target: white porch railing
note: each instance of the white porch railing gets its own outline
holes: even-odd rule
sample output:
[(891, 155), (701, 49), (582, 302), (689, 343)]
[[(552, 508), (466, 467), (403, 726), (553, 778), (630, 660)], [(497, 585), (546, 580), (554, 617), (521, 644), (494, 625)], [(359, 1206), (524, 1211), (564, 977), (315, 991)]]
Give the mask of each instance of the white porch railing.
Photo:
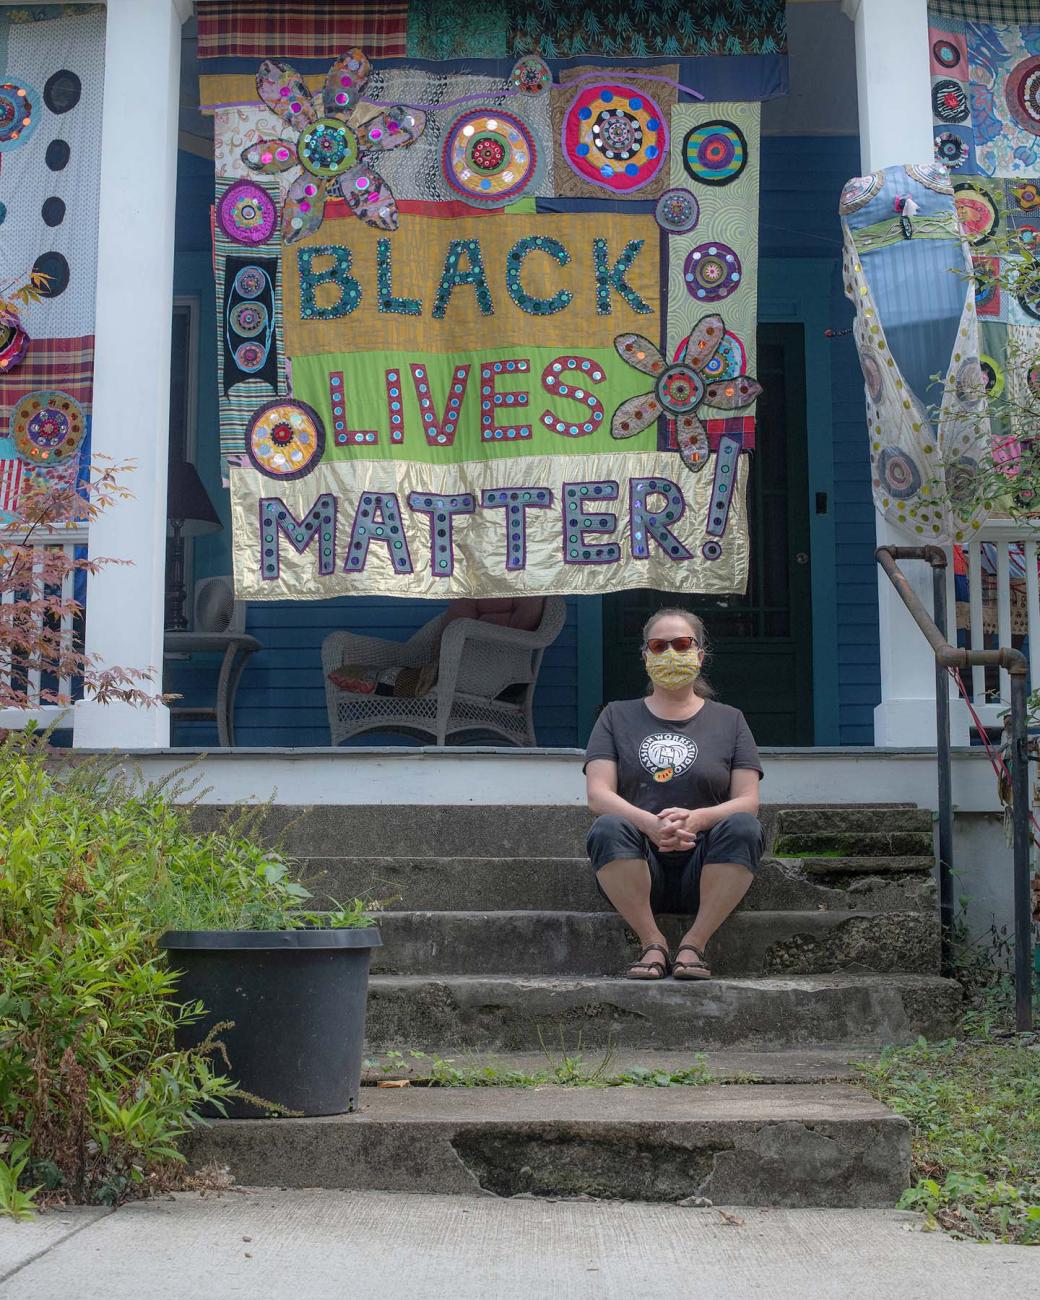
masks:
[[(1030, 666), (1030, 690), (1040, 689), (1040, 581), (1037, 568), (1040, 531), (1027, 526), (988, 526), (966, 547), (968, 600), (958, 601), (953, 549), (947, 546), (947, 640), (958, 645), (958, 631), (969, 636), (966, 647), (975, 650), (1000, 646), (1022, 648), (1027, 654)], [(973, 707), (986, 727), (1001, 727), (1001, 716), (1008, 708), (1010, 681), (1006, 670), (973, 666), (964, 684), (971, 694)], [(972, 722), (966, 706), (961, 700), (954, 681), (950, 681), (952, 743), (967, 744)]]
[[(69, 711), (69, 706), (58, 706), (45, 703), (41, 698), (44, 674), (38, 669), (20, 670), (17, 660), (13, 661), (9, 651), (0, 648), (0, 684), (10, 686), (13, 680), (25, 684), (28, 702), (25, 708), (0, 708), (0, 728), (11, 730), (22, 729), (32, 721), (47, 727)], [(42, 557), (47, 550), (62, 549), (71, 560), (77, 546), (86, 546), (88, 535), (86, 526), (79, 528), (67, 528), (39, 532), (34, 536), (33, 545), (41, 558), (37, 572), (42, 568)], [(61, 648), (72, 648), (74, 632), (72, 616), (66, 613), (61, 622)], [(74, 593), (75, 573), (71, 571), (65, 575), (61, 594), (64, 602), (72, 601)], [(57, 680), (56, 689), (61, 695), (72, 694), (71, 678), (64, 677)], [(15, 592), (0, 592), (0, 603), (14, 603)]]

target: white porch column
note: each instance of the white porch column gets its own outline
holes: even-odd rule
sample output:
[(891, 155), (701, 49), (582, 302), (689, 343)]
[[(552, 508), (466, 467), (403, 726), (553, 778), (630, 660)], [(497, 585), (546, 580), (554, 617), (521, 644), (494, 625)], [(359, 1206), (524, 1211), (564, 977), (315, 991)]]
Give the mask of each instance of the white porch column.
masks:
[[(864, 174), (884, 167), (933, 159), (933, 129), (930, 89), (927, 0), (844, 0), (843, 10), (855, 23), (857, 78), (862, 170)], [(885, 575), (879, 570), (880, 659), (882, 699), (874, 714), (875, 744), (879, 746), (909, 747), (935, 744), (934, 656)], [(931, 609), (931, 575), (927, 565), (911, 562), (902, 567), (927, 608)], [(895, 527), (878, 514), (876, 518), (877, 544), (917, 545), (920, 539)]]
[[(161, 689), (164, 600), (169, 395), (181, 27), (191, 11), (190, 0), (108, 0), (101, 156), (92, 441), (92, 454), (135, 463), (125, 482), (134, 497), (107, 510), (90, 528), (89, 556), (132, 560), (131, 567), (109, 566), (87, 580), (86, 649), (105, 665), (155, 670), (154, 692)], [(163, 705), (145, 709), (84, 700), (74, 710), (75, 747), (150, 748), (169, 745), (169, 710)]]

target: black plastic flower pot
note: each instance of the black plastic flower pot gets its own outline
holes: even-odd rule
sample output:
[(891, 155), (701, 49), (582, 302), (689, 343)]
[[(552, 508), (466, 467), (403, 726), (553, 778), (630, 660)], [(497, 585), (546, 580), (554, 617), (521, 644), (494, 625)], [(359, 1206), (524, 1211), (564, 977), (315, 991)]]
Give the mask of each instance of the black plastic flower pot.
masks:
[(379, 929), (371, 927), (352, 929), (302, 929), (283, 931), (168, 931), (160, 940), (172, 969), (179, 971), (178, 1000), (203, 1002), (205, 1017), (177, 1031), (177, 1048), (196, 1048), (217, 1022), (234, 1022), (216, 1035), (226, 1047), (230, 1068), (217, 1058), (213, 1067), (236, 1081), (243, 1092), (268, 1103), (268, 1107), (239, 1099), (228, 1104), (227, 1115), (241, 1119), (271, 1114), (270, 1103), (291, 1112), (311, 1116), (341, 1114), (358, 1108), (371, 949), (382, 945)]

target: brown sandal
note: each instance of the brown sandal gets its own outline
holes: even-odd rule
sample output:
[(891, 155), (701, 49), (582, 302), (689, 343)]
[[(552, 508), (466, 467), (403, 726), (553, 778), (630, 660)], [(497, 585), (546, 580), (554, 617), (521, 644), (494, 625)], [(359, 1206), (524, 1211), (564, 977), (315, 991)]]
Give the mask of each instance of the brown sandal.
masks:
[[(712, 973), (706, 961), (703, 951), (691, 944), (684, 944), (676, 951), (676, 958), (673, 968), (673, 978), (677, 980), (704, 980), (712, 978)], [(693, 952), (697, 961), (679, 960), (680, 954), (685, 951)]]
[[(671, 967), (670, 957), (666, 948), (659, 944), (653, 943), (644, 948), (638, 961), (629, 966), (623, 978), (646, 982), (664, 979), (669, 974)], [(652, 962), (643, 960), (652, 950), (663, 954), (663, 960), (655, 958)], [(632, 972), (647, 972), (645, 974)]]

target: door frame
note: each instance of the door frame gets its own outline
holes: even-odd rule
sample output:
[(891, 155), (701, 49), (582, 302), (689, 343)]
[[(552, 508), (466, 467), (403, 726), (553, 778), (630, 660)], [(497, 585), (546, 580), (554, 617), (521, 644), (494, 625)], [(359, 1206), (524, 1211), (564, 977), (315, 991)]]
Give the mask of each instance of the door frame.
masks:
[[(823, 334), (830, 324), (838, 264), (834, 257), (818, 258), (762, 258), (759, 264), (759, 321), (766, 323), (799, 323), (804, 326), (807, 459), (809, 478), (807, 489), (811, 558), (813, 735), (816, 747), (839, 744), (837, 612), (831, 358), (832, 341)], [(578, 744), (584, 745), (603, 701), (603, 630), (602, 597), (582, 597), (577, 603), (577, 704)], [(816, 513), (817, 493), (826, 493), (827, 512)]]

